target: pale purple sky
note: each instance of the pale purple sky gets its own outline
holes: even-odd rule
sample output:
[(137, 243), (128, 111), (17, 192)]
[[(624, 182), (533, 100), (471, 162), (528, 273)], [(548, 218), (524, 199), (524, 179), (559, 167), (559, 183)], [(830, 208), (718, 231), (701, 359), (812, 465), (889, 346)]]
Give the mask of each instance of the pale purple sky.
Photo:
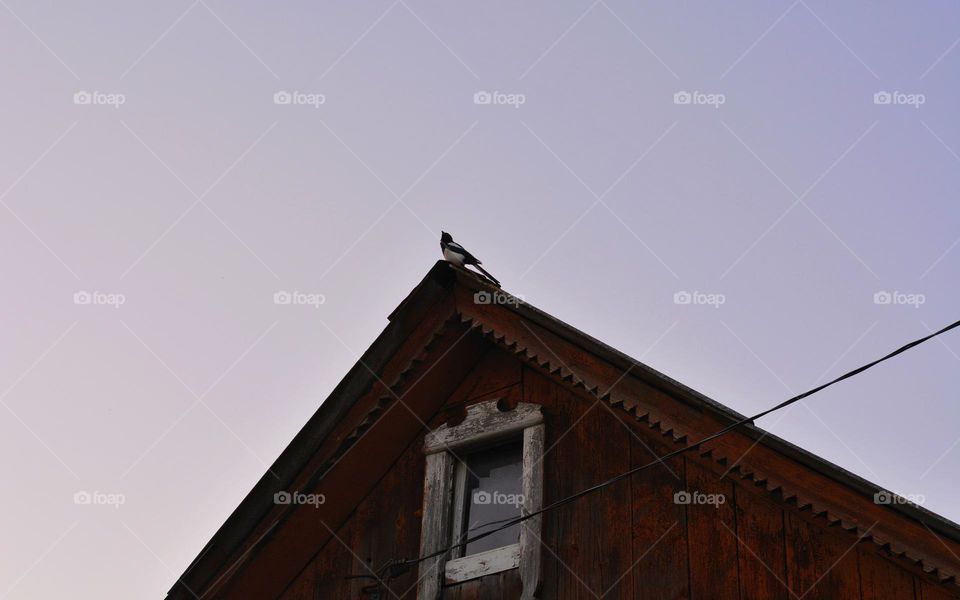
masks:
[[(960, 267), (960, 76), (960, 8), (956, 3), (704, 2), (396, 2), (274, 3), (203, 1), (64, 3), (0, 0), (0, 269), (0, 451), (5, 469), (0, 488), (0, 598), (158, 598), (164, 593), (382, 328), (390, 312), (439, 257), (440, 228), (454, 233), (516, 295), (743, 413), (755, 412), (957, 319)], [(951, 334), (759, 423), (763, 428), (958, 521), (960, 335)], [(276, 305), (278, 290), (322, 295), (323, 305)], [(274, 103), (277, 92), (298, 92), (289, 104)], [(74, 503), (77, 492), (97, 492), (90, 504)], [(477, 92), (496, 92), (490, 104), (474, 103)]]

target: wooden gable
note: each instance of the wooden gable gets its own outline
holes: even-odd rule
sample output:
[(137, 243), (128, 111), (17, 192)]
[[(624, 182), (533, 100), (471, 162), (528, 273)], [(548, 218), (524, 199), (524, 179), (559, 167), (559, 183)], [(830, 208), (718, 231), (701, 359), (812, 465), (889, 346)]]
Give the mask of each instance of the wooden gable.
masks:
[[(271, 468), (288, 481), (263, 480), (247, 500), (280, 489), (322, 493), (327, 502), (317, 507), (265, 503), (261, 515), (242, 524), (228, 523), (169, 594), (174, 597), (287, 599), (360, 598), (372, 580), (346, 577), (370, 574), (391, 560), (416, 558), (419, 548), (424, 470), (423, 438), (431, 429), (463, 419), (467, 406), (497, 398), (505, 410), (521, 402), (541, 405), (546, 423), (545, 496), (547, 502), (572, 494), (720, 429), (732, 420), (730, 412), (573, 330), (565, 329), (534, 309), (475, 303), (472, 295), (484, 285), (470, 275), (440, 263), (391, 318), (389, 352), (368, 351), (348, 377), (340, 405), (326, 404), (285, 453), (298, 455)], [(737, 432), (543, 515), (543, 598), (959, 598), (960, 542), (942, 521), (875, 504), (868, 493), (803, 453), (792, 454), (788, 446), (752, 428)], [(507, 571), (445, 588), (444, 599), (520, 598), (517, 571)], [(392, 578), (383, 597), (415, 598), (417, 569)], [(724, 499), (713, 504), (677, 503), (678, 491)], [(237, 543), (223, 542), (232, 532)]]

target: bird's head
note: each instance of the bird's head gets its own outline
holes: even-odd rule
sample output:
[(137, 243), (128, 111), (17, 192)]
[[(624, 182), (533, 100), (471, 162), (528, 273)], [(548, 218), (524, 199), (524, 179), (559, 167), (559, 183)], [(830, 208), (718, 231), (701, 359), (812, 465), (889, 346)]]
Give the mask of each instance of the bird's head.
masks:
[(440, 239), (441, 243), (445, 244), (449, 243), (453, 241), (453, 237), (448, 233), (443, 231), (441, 233), (441, 237)]

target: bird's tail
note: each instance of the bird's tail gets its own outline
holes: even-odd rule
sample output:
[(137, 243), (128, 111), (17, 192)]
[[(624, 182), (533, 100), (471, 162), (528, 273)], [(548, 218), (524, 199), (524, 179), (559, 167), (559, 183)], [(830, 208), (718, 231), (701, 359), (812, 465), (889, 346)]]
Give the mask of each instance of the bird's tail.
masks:
[(500, 282), (488, 272), (484, 268), (478, 264), (474, 264), (475, 267), (488, 279), (497, 287), (501, 287)]

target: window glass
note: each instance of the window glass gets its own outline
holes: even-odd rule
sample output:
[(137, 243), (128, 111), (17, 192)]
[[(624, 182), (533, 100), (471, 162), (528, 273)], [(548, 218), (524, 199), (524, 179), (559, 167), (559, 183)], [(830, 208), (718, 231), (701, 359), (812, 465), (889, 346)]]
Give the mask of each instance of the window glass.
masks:
[[(518, 442), (475, 453), (467, 458), (467, 467), (463, 531), (468, 531), (467, 538), (495, 529), (503, 523), (476, 529), (480, 524), (518, 517), (523, 501), (521, 490), (522, 464), (522, 444)], [(514, 525), (471, 543), (465, 547), (464, 556), (513, 544), (519, 540), (520, 525)]]

